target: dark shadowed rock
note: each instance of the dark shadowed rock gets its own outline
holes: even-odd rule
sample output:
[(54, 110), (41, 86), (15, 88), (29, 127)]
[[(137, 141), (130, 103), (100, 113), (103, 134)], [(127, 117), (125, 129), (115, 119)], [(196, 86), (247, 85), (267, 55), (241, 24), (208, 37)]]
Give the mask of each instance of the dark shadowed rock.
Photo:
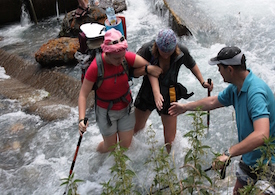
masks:
[(82, 17), (76, 18), (73, 16), (75, 12), (75, 10), (72, 11), (67, 14), (64, 18), (61, 25), (61, 31), (59, 32), (59, 36), (62, 37), (77, 37), (80, 31), (80, 26), (83, 24), (88, 23), (92, 23), (96, 22), (97, 23), (104, 24), (105, 19), (107, 18), (105, 12), (105, 10), (99, 7), (93, 6), (91, 6), (88, 11), (87, 14)]

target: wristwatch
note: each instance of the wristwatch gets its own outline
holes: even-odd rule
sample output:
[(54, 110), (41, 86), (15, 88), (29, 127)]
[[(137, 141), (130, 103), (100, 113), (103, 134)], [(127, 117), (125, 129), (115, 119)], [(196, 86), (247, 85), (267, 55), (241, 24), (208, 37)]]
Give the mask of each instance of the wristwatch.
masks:
[(150, 64), (146, 65), (145, 66), (145, 72), (148, 76), (148, 69), (147, 69), (149, 65)]

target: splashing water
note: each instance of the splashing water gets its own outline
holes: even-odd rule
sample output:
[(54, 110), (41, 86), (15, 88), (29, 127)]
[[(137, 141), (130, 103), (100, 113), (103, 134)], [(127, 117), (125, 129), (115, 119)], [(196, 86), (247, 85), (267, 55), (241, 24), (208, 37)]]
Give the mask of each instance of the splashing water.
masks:
[[(60, 194), (64, 192), (60, 179), (68, 176), (69, 171), (79, 135), (77, 131), (78, 111), (76, 107), (70, 107), (70, 114), (66, 119), (49, 122), (43, 121), (39, 116), (28, 114), (18, 100), (10, 100), (0, 95), (0, 126), (1, 130), (0, 143), (0, 194)], [(209, 58), (215, 56), (220, 49), (226, 45), (237, 45), (243, 50), (247, 57), (247, 63), (254, 73), (266, 81), (273, 91), (275, 91), (274, 40), (275, 21), (274, 23), (275, 3), (271, 0), (256, 0), (252, 3), (247, 0), (241, 1), (209, 0), (189, 1), (167, 0), (170, 6), (186, 22), (194, 36), (178, 38), (178, 41), (187, 46), (198, 65), (205, 80), (211, 77), (214, 83), (214, 89), (211, 95), (216, 95), (227, 86), (216, 68), (207, 64)], [(78, 188), (80, 194), (100, 194), (102, 187), (100, 183), (105, 182), (111, 178), (109, 169), (112, 165), (113, 159), (107, 155), (98, 154), (95, 150), (102, 138), (96, 125), (93, 110), (87, 114), (89, 118), (89, 127), (83, 138), (74, 169), (75, 178), (86, 180)], [(123, 12), (126, 18), (129, 51), (137, 51), (142, 44), (155, 38), (159, 29), (168, 28), (168, 13), (155, 10), (162, 4), (153, 4), (148, 0), (127, 0), (128, 10)], [(11, 52), (32, 56), (37, 49), (48, 40), (57, 37), (59, 26), (54, 17), (35, 26), (29, 23), (25, 26), (14, 24), (0, 29), (1, 34), (4, 38), (0, 43), (0, 47)], [(211, 146), (214, 151), (221, 152), (237, 141), (237, 136), (233, 108), (229, 107), (210, 112), (210, 129), (204, 141), (206, 145)], [(129, 165), (137, 174), (136, 184), (146, 186), (153, 179), (153, 172), (144, 163), (149, 154), (146, 131), (144, 131), (134, 137), (132, 145), (127, 154), (132, 161)], [(178, 118), (178, 125), (176, 138), (173, 144), (176, 167), (182, 166), (188, 141), (182, 136), (192, 128), (191, 118), (181, 114)], [(179, 80), (188, 90), (196, 94), (189, 99), (180, 101), (185, 102), (197, 100), (207, 96), (207, 92), (186, 68), (180, 68)], [(163, 146), (163, 133), (161, 121), (158, 115), (154, 110), (147, 124), (153, 124), (159, 146)], [(141, 84), (141, 78), (134, 80), (133, 91), (134, 99)], [(228, 184), (224, 184), (225, 194), (231, 194), (232, 190)], [(0, 68), (1, 79), (9, 79)], [(210, 153), (206, 158), (208, 163), (214, 157)], [(234, 171), (232, 167), (229, 171), (234, 176)]]
[(29, 25), (31, 22), (30, 16), (25, 4), (23, 3), (22, 2), (21, 11), (21, 20), (20, 22), (22, 27)]

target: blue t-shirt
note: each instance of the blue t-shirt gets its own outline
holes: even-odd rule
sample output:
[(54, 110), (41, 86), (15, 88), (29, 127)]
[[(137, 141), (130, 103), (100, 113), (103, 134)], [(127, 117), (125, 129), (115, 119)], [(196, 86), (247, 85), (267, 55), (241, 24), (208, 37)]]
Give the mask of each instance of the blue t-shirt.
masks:
[[(218, 98), (219, 102), (225, 106), (233, 105), (235, 109), (236, 116), (236, 120), (238, 132), (238, 141), (240, 142), (246, 138), (250, 134), (254, 131), (253, 126), (253, 122), (258, 119), (263, 118), (269, 118), (270, 124), (270, 136), (275, 137), (275, 99), (273, 93), (266, 83), (255, 75), (249, 69), (249, 73), (244, 82), (240, 92), (238, 93), (236, 85), (231, 84), (223, 91), (219, 93)], [(256, 160), (261, 157), (262, 153), (258, 150), (255, 150), (248, 153), (242, 155), (242, 159), (247, 165), (252, 166), (256, 164)], [(272, 163), (275, 163), (275, 158), (273, 155), (272, 159)], [(272, 143), (275, 144), (275, 141)]]

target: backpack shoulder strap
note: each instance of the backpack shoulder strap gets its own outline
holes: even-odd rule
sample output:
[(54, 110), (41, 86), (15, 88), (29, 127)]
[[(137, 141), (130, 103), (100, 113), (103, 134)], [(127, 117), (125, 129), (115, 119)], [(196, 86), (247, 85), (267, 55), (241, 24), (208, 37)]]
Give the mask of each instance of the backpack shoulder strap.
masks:
[(98, 75), (97, 80), (95, 84), (96, 85), (96, 89), (98, 89), (101, 85), (103, 81), (104, 72), (104, 68), (103, 64), (102, 57), (101, 53), (96, 53), (96, 61), (98, 69)]
[(134, 76), (133, 70), (134, 71), (133, 67), (130, 68), (130, 70), (126, 59), (125, 56), (122, 63), (122, 65), (128, 77), (128, 81), (132, 81), (132, 80)]
[(127, 61), (125, 58), (125, 56), (122, 62), (122, 65), (124, 69), (128, 76), (129, 78), (129, 69)]
[[(95, 83), (93, 88), (94, 90), (98, 89), (101, 85), (104, 79), (109, 78), (109, 77), (104, 78), (104, 69), (102, 57), (101, 53), (97, 53), (96, 56), (96, 61), (98, 69), (98, 75), (96, 83)], [(129, 69), (128, 64), (126, 59), (124, 57), (122, 64), (123, 67), (128, 77), (128, 80), (132, 80), (131, 79), (129, 76)], [(116, 75), (114, 75), (109, 76), (112, 77)]]

